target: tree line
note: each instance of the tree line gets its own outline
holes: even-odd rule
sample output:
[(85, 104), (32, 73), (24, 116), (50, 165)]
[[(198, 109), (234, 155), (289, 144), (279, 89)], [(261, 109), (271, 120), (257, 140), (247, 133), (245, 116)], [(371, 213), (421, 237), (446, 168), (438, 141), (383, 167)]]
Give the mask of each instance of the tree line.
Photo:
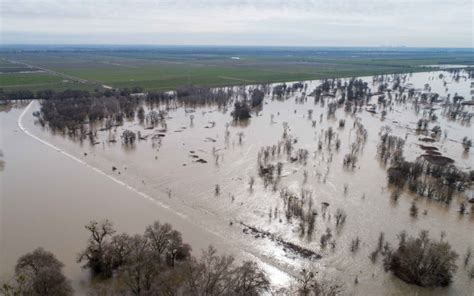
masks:
[(133, 119), (136, 115), (144, 117), (143, 110), (139, 108), (145, 103), (150, 109), (162, 107), (166, 109), (174, 109), (182, 106), (191, 107), (210, 105), (224, 106), (228, 104), (234, 92), (230, 89), (212, 89), (204, 87), (183, 87), (174, 92), (158, 92), (136, 93), (136, 91), (143, 91), (139, 88), (130, 89), (110, 90), (90, 92), (81, 90), (67, 90), (60, 92), (49, 90), (38, 91), (35, 95), (28, 91), (19, 90), (7, 93), (0, 91), (0, 99), (6, 100), (11, 99), (21, 100), (36, 99), (41, 99), (41, 111), (39, 115), (39, 120), (42, 125), (48, 124), (53, 129), (74, 134), (84, 123), (92, 123), (104, 120), (107, 127), (121, 125), (125, 119)]
[[(191, 256), (191, 247), (182, 240), (181, 233), (173, 229), (170, 224), (157, 221), (146, 227), (143, 234), (130, 235), (125, 233), (118, 234), (109, 220), (100, 221), (92, 221), (85, 226), (90, 235), (85, 249), (78, 254), (78, 263), (82, 263), (84, 268), (90, 271), (91, 277), (87, 287), (89, 295), (127, 295), (140, 296), (163, 295), (199, 295), (203, 296), (234, 295), (261, 295), (273, 291), (268, 276), (255, 261), (237, 262), (233, 256), (218, 253), (214, 247), (210, 246), (198, 257)], [(40, 247), (18, 258), (13, 278), (3, 283), (0, 289), (0, 294), (8, 296), (26, 295), (31, 296), (68, 296), (74, 293), (70, 280), (63, 273), (64, 264), (57, 259), (54, 254)], [(281, 295), (337, 295), (342, 291), (340, 285), (327, 280), (316, 279), (316, 273), (304, 268), (295, 283), (289, 287), (279, 288), (276, 292)]]
[[(200, 295), (204, 296), (231, 295), (260, 295), (274, 292), (279, 295), (322, 296), (333, 296), (342, 294), (345, 287), (336, 281), (318, 278), (315, 272), (305, 268), (290, 286), (274, 290), (267, 275), (255, 261), (237, 262), (233, 256), (218, 253), (212, 245), (198, 257), (191, 256), (191, 246), (183, 242), (181, 233), (173, 229), (171, 225), (157, 221), (146, 227), (144, 233), (132, 235), (124, 233), (118, 234), (110, 221), (92, 221), (84, 227), (89, 233), (88, 245), (78, 254), (77, 262), (90, 272), (92, 278), (88, 285), (89, 295), (131, 295), (135, 296), (162, 295)], [(380, 236), (377, 249), (371, 255), (374, 263), (379, 253), (383, 255), (383, 263), (386, 271), (390, 271), (405, 282), (421, 286), (445, 286), (450, 284), (457, 268), (456, 261), (458, 254), (452, 250), (448, 241), (444, 240), (444, 236), (438, 241), (429, 238), (428, 232), (423, 231), (416, 237), (412, 237), (403, 232), (398, 236), (399, 244), (395, 249), (385, 242), (383, 232)], [(41, 248), (37, 249), (22, 256), (17, 261), (13, 278), (1, 285), (0, 294), (10, 296), (22, 295), (37, 296), (68, 296), (74, 293), (70, 280), (62, 272), (64, 265), (53, 254)], [(469, 248), (463, 259), (466, 267), (471, 261), (471, 252)]]
[[(182, 241), (181, 233), (175, 230), (167, 223), (163, 224), (157, 221), (147, 227), (143, 234), (129, 235), (125, 233), (117, 234), (110, 221), (106, 220), (101, 222), (92, 221), (85, 226), (90, 235), (86, 248), (78, 256), (78, 262), (91, 272), (92, 279), (89, 289), (90, 295), (255, 295), (259, 295), (271, 288), (268, 277), (255, 262), (249, 261), (238, 263), (232, 256), (218, 254), (216, 249), (211, 246), (198, 258), (191, 256), (191, 247)], [(70, 281), (64, 276), (62, 269), (64, 265), (50, 252), (39, 248), (18, 259), (15, 269), (15, 277), (0, 288), (1, 295), (33, 295), (52, 296), (73, 295), (73, 290)]]

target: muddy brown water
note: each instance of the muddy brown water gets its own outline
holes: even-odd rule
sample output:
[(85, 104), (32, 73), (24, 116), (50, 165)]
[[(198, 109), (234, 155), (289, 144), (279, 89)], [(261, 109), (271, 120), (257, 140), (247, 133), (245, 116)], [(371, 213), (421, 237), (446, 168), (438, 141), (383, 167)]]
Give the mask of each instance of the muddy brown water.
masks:
[[(29, 136), (18, 127), (18, 119), (26, 106), (0, 113), (2, 124), (0, 141), (5, 167), (1, 174), (1, 274), (6, 275), (11, 271), (18, 256), (40, 245), (53, 252), (66, 264), (66, 272), (79, 292), (88, 275), (75, 262), (76, 254), (84, 246), (87, 236), (83, 225), (92, 219), (108, 218), (115, 223), (117, 230), (133, 233), (141, 232), (156, 219), (173, 224), (196, 251), (211, 243), (241, 258), (258, 260), (274, 278), (274, 282), (288, 283), (285, 274), (296, 275), (301, 267), (313, 266), (327, 277), (336, 279), (343, 283), (346, 294), (364, 295), (470, 295), (474, 288), (474, 280), (470, 280), (459, 258), (459, 268), (451, 286), (443, 289), (425, 289), (406, 284), (383, 270), (380, 258), (375, 265), (367, 258), (376, 246), (379, 233), (383, 231), (388, 242), (396, 245), (396, 236), (402, 229), (413, 235), (424, 229), (429, 230), (432, 237), (438, 238), (442, 231), (462, 258), (469, 246), (474, 248), (474, 213), (462, 216), (457, 211), (459, 203), (465, 198), (463, 194), (456, 196), (449, 206), (405, 193), (395, 203), (390, 199), (391, 189), (387, 187), (386, 171), (376, 158), (380, 127), (389, 125), (392, 133), (406, 139), (404, 154), (410, 161), (423, 153), (415, 129), (418, 116), (411, 105), (397, 105), (382, 121), (379, 111), (376, 115), (365, 111), (356, 114), (368, 132), (368, 138), (354, 170), (343, 169), (342, 161), (354, 137), (353, 125), (355, 118), (338, 109), (333, 119), (326, 119), (326, 107), (314, 105), (312, 97), (302, 104), (294, 101), (304, 94), (298, 92), (285, 101), (273, 101), (267, 96), (262, 111), (245, 125), (232, 124), (230, 110), (220, 110), (215, 107), (197, 108), (191, 126), (189, 115), (183, 108), (169, 111), (168, 129), (160, 144), (153, 145), (151, 138), (138, 142), (132, 147), (123, 147), (119, 136), (125, 127), (149, 136), (156, 131), (146, 129), (136, 121), (127, 122), (116, 130), (117, 143), (109, 143), (110, 131), (99, 132), (98, 145), (77, 141), (36, 124), (32, 112), (39, 109), (39, 102), (32, 102), (21, 121)], [(347, 213), (347, 220), (342, 228), (335, 228), (333, 222), (318, 217), (312, 239), (300, 237), (297, 222), (289, 223), (284, 216), (279, 193), (265, 188), (257, 173), (257, 155), (260, 147), (275, 144), (282, 138), (283, 122), (287, 122), (292, 136), (298, 140), (294, 147), (309, 149), (310, 155), (307, 166), (291, 163), (284, 157), (283, 177), (279, 185), (298, 193), (303, 188), (311, 191), (315, 207), (319, 210), (322, 202), (329, 203), (328, 212), (332, 214), (340, 207)], [(460, 143), (464, 136), (473, 137), (472, 127), (447, 120), (439, 114), (437, 123), (448, 134), (437, 143), (429, 143), (445, 156), (452, 158), (460, 169), (469, 170), (474, 168), (473, 151), (465, 154)], [(444, 71), (448, 92), (438, 72), (410, 74), (406, 82), (421, 90), (426, 82), (442, 96), (456, 93), (469, 98), (470, 84), (469, 79), (450, 80), (450, 75)], [(322, 255), (322, 259), (310, 263), (269, 240), (242, 233), (240, 221), (278, 235), (286, 240), (311, 249)], [(337, 133), (342, 145), (339, 151), (317, 150), (317, 144), (323, 133), (330, 125)], [(332, 228), (336, 243), (336, 248), (320, 249), (319, 238), (328, 227)], [(417, 219), (409, 216), (409, 208), (416, 197), (420, 213)], [(350, 241), (358, 236), (362, 246), (356, 254), (349, 251)], [(308, 109), (314, 109), (312, 117), (317, 121), (315, 128), (308, 116)], [(278, 218), (269, 219), (269, 211), (279, 210)], [(337, 129), (339, 119), (346, 119), (345, 129)], [(252, 192), (248, 184), (251, 175), (256, 181)], [(320, 82), (308, 82), (308, 93)], [(220, 186), (220, 194), (215, 194), (215, 184)], [(308, 175), (307, 182), (303, 184), (305, 170)], [(238, 138), (241, 131), (244, 135), (240, 144)], [(230, 137), (225, 136), (227, 122)], [(208, 163), (195, 162), (199, 157)], [(370, 76), (363, 79), (373, 84)], [(48, 146), (38, 140), (55, 146)]]
[[(27, 105), (22, 105), (0, 113), (1, 127), (0, 145), (5, 163), (4, 171), (0, 173), (0, 278), (5, 281), (11, 278), (17, 258), (37, 247), (41, 247), (54, 253), (65, 265), (65, 273), (72, 281), (73, 287), (77, 295), (85, 295), (89, 274), (76, 263), (77, 255), (85, 245), (89, 236), (83, 226), (90, 220), (101, 220), (106, 218), (112, 221), (118, 232), (143, 233), (146, 226), (157, 220), (170, 223), (183, 234), (187, 242), (191, 243), (195, 255), (199, 255), (201, 251), (211, 244), (223, 251), (238, 255), (234, 246), (226, 243), (217, 235), (197, 226), (167, 207), (149, 200), (89, 167), (78, 162), (53, 148), (42, 143), (23, 132), (18, 125), (18, 120)], [(252, 255), (246, 255), (241, 258), (253, 259)]]

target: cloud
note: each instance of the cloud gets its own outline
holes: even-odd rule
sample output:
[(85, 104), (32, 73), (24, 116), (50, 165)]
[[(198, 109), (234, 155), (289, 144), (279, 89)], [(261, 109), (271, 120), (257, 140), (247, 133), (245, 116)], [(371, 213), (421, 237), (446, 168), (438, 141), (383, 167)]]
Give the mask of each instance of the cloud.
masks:
[(150, 38), (169, 44), (189, 44), (189, 40), (199, 40), (203, 44), (250, 44), (257, 41), (258, 45), (351, 45), (354, 39), (360, 45), (462, 46), (467, 47), (472, 46), (472, 2), (463, 0), (440, 1), (434, 0), (388, 0), (384, 1), (368, 0), (286, 0), (258, 0), (248, 1), (216, 0), (212, 1), (200, 0), (190, 1), (138, 0), (134, 1), (126, 0), (103, 1), (95, 0), (2, 0), (1, 9), (2, 38), (6, 43), (17, 42), (26, 43), (25, 36), (49, 36), (48, 40), (55, 40), (59, 43), (90, 43), (85, 37), (82, 41), (80, 36), (102, 36), (105, 43), (122, 43), (128, 39), (141, 43), (150, 43)]

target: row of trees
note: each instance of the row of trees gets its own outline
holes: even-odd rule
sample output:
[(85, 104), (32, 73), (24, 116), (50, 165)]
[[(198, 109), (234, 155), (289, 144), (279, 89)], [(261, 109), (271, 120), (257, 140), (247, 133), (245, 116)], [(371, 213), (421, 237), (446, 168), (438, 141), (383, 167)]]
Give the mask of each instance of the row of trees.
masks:
[[(105, 288), (113, 294), (138, 295), (257, 295), (269, 288), (269, 281), (264, 272), (260, 270), (256, 263), (249, 261), (237, 264), (232, 256), (218, 255), (214, 247), (209, 247), (198, 260), (191, 256), (191, 247), (182, 241), (181, 233), (172, 229), (171, 225), (157, 222), (147, 227), (143, 235), (116, 234), (110, 222), (106, 221), (100, 223), (93, 221), (85, 227), (91, 233), (88, 245), (79, 257), (79, 262), (85, 262), (84, 266), (92, 271), (95, 278), (104, 279), (113, 278)], [(105, 289), (102, 285), (98, 290)]]
[[(143, 90), (139, 88), (115, 90), (110, 90), (90, 92), (81, 90), (67, 90), (60, 92), (55, 92), (51, 90), (45, 90), (39, 91), (35, 94), (29, 91), (18, 90), (7, 92), (0, 91), (0, 100), (21, 100), (38, 99), (42, 100), (41, 111), (39, 119), (43, 125), (48, 124), (52, 128), (74, 134), (84, 124), (105, 121), (107, 127), (122, 124), (125, 118), (132, 119), (137, 115), (142, 122), (145, 117), (143, 104), (149, 105), (149, 109), (159, 108), (166, 109), (173, 109), (182, 106), (192, 107), (210, 105), (227, 106), (234, 94), (234, 90), (230, 88), (213, 89), (204, 87), (181, 87), (175, 92), (163, 92), (135, 93)], [(262, 96), (255, 95), (255, 104), (261, 104)]]
[(2, 88), (0, 88), (0, 100), (31, 100), (36, 99), (40, 100), (61, 99), (79, 98), (88, 97), (101, 97), (124, 96), (130, 96), (131, 94), (142, 93), (143, 89), (140, 87), (134, 87), (130, 89), (126, 88), (118, 90), (104, 89), (106, 90), (96, 89), (92, 92), (86, 90), (72, 89), (67, 89), (63, 91), (56, 91), (49, 89), (39, 90), (35, 92), (28, 90), (21, 89), (5, 90)]
[[(258, 295), (269, 288), (270, 284), (266, 275), (255, 262), (248, 261), (238, 264), (232, 256), (219, 255), (214, 247), (209, 247), (199, 259), (191, 256), (191, 247), (182, 241), (181, 233), (173, 229), (170, 225), (157, 222), (147, 227), (144, 233), (131, 236), (127, 234), (117, 234), (108, 220), (101, 222), (92, 221), (86, 227), (90, 234), (87, 246), (79, 255), (78, 262), (84, 263), (84, 267), (91, 271), (94, 279), (90, 295)], [(44, 295), (60, 296), (74, 294), (70, 284), (62, 272), (63, 264), (51, 253), (40, 248), (19, 258), (15, 270), (15, 278), (9, 282), (4, 284), (0, 291), (4, 295)]]
[[(106, 220), (101, 222), (92, 221), (84, 227), (89, 231), (90, 235), (86, 248), (79, 254), (78, 261), (84, 263), (84, 267), (91, 271), (93, 279), (89, 295), (260, 295), (271, 289), (268, 277), (255, 262), (248, 261), (238, 264), (232, 256), (218, 254), (215, 248), (209, 247), (198, 259), (191, 256), (191, 247), (182, 241), (181, 234), (168, 224), (163, 224), (158, 221), (147, 227), (144, 233), (131, 236), (127, 234), (117, 234), (110, 222)], [(442, 235), (440, 240), (431, 240), (427, 231), (423, 231), (416, 237), (410, 237), (404, 232), (400, 233), (398, 246), (394, 249), (384, 239), (383, 232), (380, 236), (376, 253), (382, 253), (385, 271), (390, 271), (405, 282), (425, 287), (449, 285), (457, 268), (456, 262), (458, 255)], [(20, 295), (42, 296), (46, 295), (63, 296), (73, 295), (73, 291), (70, 282), (62, 272), (63, 264), (50, 252), (39, 248), (18, 259), (15, 269), (15, 277), (0, 288), (1, 294), (9, 296)], [(343, 287), (335, 282), (317, 279), (314, 271), (303, 269), (295, 284), (279, 291), (283, 294), (324, 296), (338, 295), (343, 292)], [(471, 256), (469, 250), (464, 259), (466, 266)]]
[[(190, 107), (213, 105), (220, 107), (226, 107), (234, 96), (240, 96), (244, 99), (235, 101), (233, 114), (234, 119), (245, 119), (250, 118), (251, 108), (259, 108), (263, 105), (263, 101), (266, 91), (266, 86), (264, 85), (251, 90), (251, 97), (247, 100), (247, 91), (243, 88), (236, 90), (232, 88), (220, 88), (214, 89), (206, 87), (187, 86), (178, 88), (175, 92), (161, 92), (155, 91), (144, 94), (139, 86), (132, 89), (110, 90), (101, 90), (97, 89), (93, 92), (82, 90), (66, 90), (58, 92), (49, 89), (37, 91), (36, 93), (26, 90), (19, 90), (5, 91), (0, 88), (0, 100), (27, 100), (38, 99), (42, 101), (41, 115), (40, 119), (43, 124), (47, 123), (54, 129), (73, 131), (79, 128), (81, 124), (107, 119), (115, 124), (120, 125), (124, 118), (133, 118), (137, 111), (140, 117), (140, 107), (143, 102), (152, 108), (162, 106), (168, 109), (176, 108), (184, 105)], [(303, 87), (296, 83), (296, 87), (284, 88), (292, 91)]]
[(455, 166), (451, 164), (451, 159), (441, 156), (436, 147), (419, 145), (426, 153), (417, 158), (415, 161), (406, 161), (403, 154), (403, 148), (406, 141), (390, 134), (391, 130), (387, 127), (383, 127), (380, 133), (380, 141), (378, 145), (378, 157), (384, 165), (390, 164), (387, 173), (388, 183), (400, 190), (406, 187), (412, 192), (441, 202), (449, 203), (456, 192), (461, 192), (468, 188), (473, 181), (472, 176), (474, 172), (463, 172)]

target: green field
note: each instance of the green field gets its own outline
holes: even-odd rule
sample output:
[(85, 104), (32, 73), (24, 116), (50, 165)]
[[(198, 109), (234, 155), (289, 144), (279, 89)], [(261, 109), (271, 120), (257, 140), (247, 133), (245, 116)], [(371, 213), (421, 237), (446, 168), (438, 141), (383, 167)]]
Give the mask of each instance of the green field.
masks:
[[(316, 49), (288, 48), (284, 49), (262, 48), (226, 48), (210, 47), (188, 48), (184, 47), (170, 48), (107, 48), (80, 50), (52, 50), (0, 51), (0, 80), (0, 88), (21, 88), (33, 90), (48, 88), (56, 89), (73, 88), (94, 89), (103, 84), (118, 88), (140, 86), (148, 90), (171, 90), (183, 85), (197, 85), (216, 86), (305, 80), (340, 77), (348, 77), (381, 74), (423, 71), (430, 70), (422, 65), (451, 64), (474, 65), (474, 59), (471, 50), (386, 50), (364, 49)], [(29, 66), (39, 67), (56, 72), (55, 75), (46, 72), (40, 73), (16, 73), (21, 67), (25, 68), (25, 64)], [(88, 81), (80, 83), (74, 79)], [(16, 61), (15, 65), (7, 61)]]
[(54, 85), (60, 83), (63, 79), (60, 77), (51, 75), (44, 73), (13, 73), (11, 74), (0, 74), (0, 87), (7, 88), (12, 87), (27, 86), (25, 87), (32, 86), (36, 86), (40, 85), (43, 86), (48, 87), (48, 85)]

